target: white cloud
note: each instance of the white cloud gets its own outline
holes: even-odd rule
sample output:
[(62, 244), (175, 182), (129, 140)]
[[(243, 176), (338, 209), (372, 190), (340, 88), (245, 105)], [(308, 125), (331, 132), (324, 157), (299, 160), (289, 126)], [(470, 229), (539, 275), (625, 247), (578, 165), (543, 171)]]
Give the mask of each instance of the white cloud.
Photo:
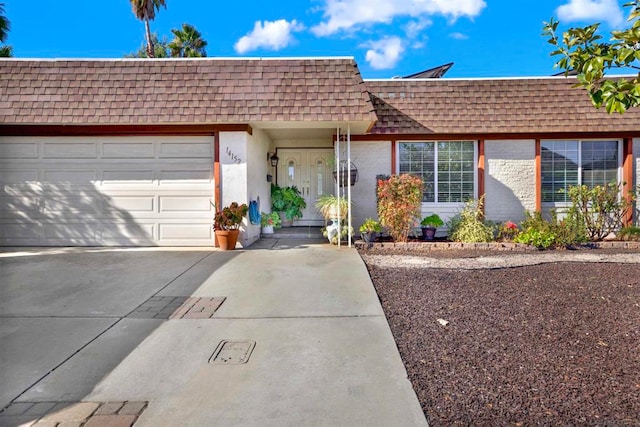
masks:
[(242, 37), (238, 40), (234, 46), (237, 53), (242, 54), (260, 48), (264, 48), (272, 50), (279, 50), (289, 45), (293, 41), (292, 33), (303, 30), (304, 26), (295, 20), (289, 22), (284, 19), (273, 21), (256, 21), (254, 27), (253, 31)]
[(421, 18), (417, 20), (411, 21), (405, 26), (405, 31), (408, 38), (413, 39), (417, 37), (424, 29), (432, 24), (431, 19)]
[(569, 0), (569, 3), (562, 5), (556, 9), (556, 13), (561, 21), (604, 21), (608, 23), (612, 26), (618, 26), (624, 22), (623, 14), (616, 0)]
[(467, 40), (469, 37), (465, 34), (458, 32), (454, 32), (448, 35), (450, 37), (456, 40)]
[(325, 21), (312, 28), (312, 32), (319, 36), (327, 36), (342, 30), (347, 31), (354, 31), (358, 26), (380, 23), (389, 23), (397, 16), (407, 16), (415, 18), (439, 14), (454, 19), (462, 16), (473, 17), (478, 16), (486, 4), (484, 0), (324, 0), (326, 4), (323, 8)]
[(401, 55), (404, 51), (403, 41), (398, 37), (390, 37), (381, 40), (368, 42), (365, 46), (370, 48), (366, 53), (365, 59), (373, 69), (389, 69), (394, 67), (399, 60)]

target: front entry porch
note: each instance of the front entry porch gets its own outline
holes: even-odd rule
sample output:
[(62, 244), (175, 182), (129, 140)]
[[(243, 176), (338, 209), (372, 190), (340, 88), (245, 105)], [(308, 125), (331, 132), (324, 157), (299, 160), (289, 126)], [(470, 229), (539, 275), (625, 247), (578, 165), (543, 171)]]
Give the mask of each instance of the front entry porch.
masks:
[(319, 227), (324, 226), (324, 219), (315, 207), (316, 200), (321, 196), (327, 194), (334, 194), (333, 168), (334, 160), (334, 152), (332, 148), (285, 148), (276, 150), (279, 160), (277, 171), (276, 182), (280, 187), (294, 186), (298, 188), (306, 203), (306, 208), (302, 210), (302, 217), (294, 221), (293, 226), (306, 226)]
[(261, 234), (261, 239), (265, 239), (270, 240), (270, 239), (303, 240), (318, 240), (328, 244), (327, 239), (322, 234), (322, 227), (316, 226), (292, 226), (294, 227), (281, 228), (275, 229), (273, 234)]

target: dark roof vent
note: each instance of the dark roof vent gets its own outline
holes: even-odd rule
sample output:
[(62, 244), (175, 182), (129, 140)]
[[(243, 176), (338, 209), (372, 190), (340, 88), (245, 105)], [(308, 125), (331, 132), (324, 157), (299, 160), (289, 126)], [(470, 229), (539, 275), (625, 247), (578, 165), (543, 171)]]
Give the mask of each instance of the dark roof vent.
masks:
[(444, 76), (444, 74), (455, 64), (452, 62), (447, 64), (446, 64), (433, 68), (403, 77), (401, 78), (408, 79), (429, 79), (440, 78)]

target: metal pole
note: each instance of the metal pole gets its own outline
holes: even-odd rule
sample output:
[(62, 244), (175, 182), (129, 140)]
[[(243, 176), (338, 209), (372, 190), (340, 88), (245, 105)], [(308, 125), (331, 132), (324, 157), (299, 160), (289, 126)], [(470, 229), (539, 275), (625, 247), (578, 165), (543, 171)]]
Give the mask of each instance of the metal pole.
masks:
[(341, 245), (341, 221), (340, 202), (339, 204), (340, 198), (340, 180), (341, 176), (340, 163), (340, 130), (339, 126), (337, 130), (336, 147), (336, 162), (337, 168), (336, 191), (338, 203), (337, 205), (338, 219), (337, 218), (338, 224), (338, 239), (337, 243), (339, 249)]
[(347, 127), (347, 152), (348, 184), (347, 188), (348, 196), (348, 245), (350, 249), (352, 245), (352, 238), (351, 234), (352, 220), (351, 195), (351, 184), (352, 186), (350, 169), (351, 161), (351, 152), (350, 129), (350, 125), (348, 122)]

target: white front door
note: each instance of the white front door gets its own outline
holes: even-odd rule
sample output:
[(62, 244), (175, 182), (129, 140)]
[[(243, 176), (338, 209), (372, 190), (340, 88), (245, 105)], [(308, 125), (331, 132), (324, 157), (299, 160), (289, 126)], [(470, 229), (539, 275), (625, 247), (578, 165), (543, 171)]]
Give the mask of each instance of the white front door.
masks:
[(278, 149), (279, 160), (277, 176), (277, 184), (281, 187), (296, 186), (308, 205), (303, 211), (303, 216), (294, 222), (294, 226), (319, 226), (324, 225), (324, 220), (315, 207), (315, 203), (318, 197), (325, 194), (334, 194), (333, 168), (332, 168), (334, 153), (332, 148), (323, 149)]

